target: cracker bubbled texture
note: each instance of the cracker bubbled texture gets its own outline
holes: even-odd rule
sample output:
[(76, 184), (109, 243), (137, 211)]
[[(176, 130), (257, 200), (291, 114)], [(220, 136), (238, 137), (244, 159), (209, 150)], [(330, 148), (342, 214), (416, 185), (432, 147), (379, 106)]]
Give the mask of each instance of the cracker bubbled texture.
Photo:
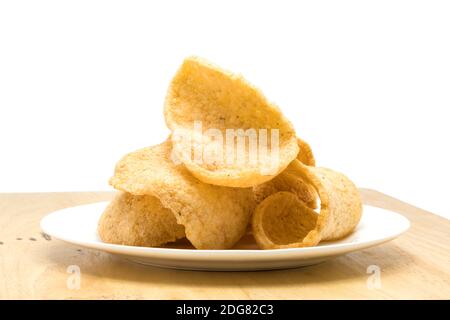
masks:
[[(220, 130), (225, 138), (227, 129), (239, 128), (245, 130), (252, 128), (256, 130), (267, 129), (269, 139), (271, 134), (271, 129), (279, 129), (279, 154), (271, 153), (271, 143), (268, 143), (268, 151), (265, 156), (261, 156), (256, 164), (248, 161), (243, 166), (236, 161), (223, 161), (213, 165), (192, 161), (191, 157), (180, 157), (192, 174), (202, 181), (211, 184), (235, 187), (251, 187), (269, 180), (282, 171), (297, 155), (299, 151), (294, 128), (290, 122), (285, 118), (278, 107), (268, 101), (259, 90), (251, 85), (241, 77), (219, 68), (200, 58), (192, 57), (185, 60), (173, 79), (169, 87), (165, 102), (164, 113), (166, 124), (172, 131), (177, 130), (192, 131), (194, 122), (201, 121), (203, 130), (214, 129)], [(275, 167), (268, 175), (263, 168), (276, 162)], [(250, 156), (246, 147), (246, 159)], [(181, 146), (181, 150), (191, 146)], [(183, 144), (185, 140), (176, 143)]]
[(100, 237), (104, 242), (124, 245), (137, 246), (157, 246), (180, 239), (185, 237), (184, 227), (178, 224), (174, 215), (169, 209), (163, 207), (158, 198), (150, 195), (135, 195), (125, 192), (119, 192), (108, 206), (101, 217), (98, 227), (98, 232)]
[(151, 195), (159, 199), (163, 207), (172, 211), (178, 224), (184, 225), (186, 237), (198, 249), (226, 249), (231, 247), (244, 235), (255, 205), (251, 188), (230, 188), (203, 183), (192, 175), (183, 164), (177, 164), (172, 161), (171, 154), (171, 144), (169, 140), (162, 144), (138, 150), (127, 155), (120, 160), (116, 167), (114, 176), (110, 180), (110, 184), (116, 189), (138, 195)]

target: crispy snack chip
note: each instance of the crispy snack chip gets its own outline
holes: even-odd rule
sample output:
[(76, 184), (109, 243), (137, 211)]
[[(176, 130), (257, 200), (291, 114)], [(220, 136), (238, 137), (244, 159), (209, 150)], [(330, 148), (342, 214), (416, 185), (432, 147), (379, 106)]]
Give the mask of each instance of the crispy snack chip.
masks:
[(317, 221), (318, 216), (316, 212), (301, 202), (293, 193), (282, 191), (271, 195), (258, 205), (253, 216), (253, 220), (252, 224), (253, 230), (253, 234), (259, 246), (263, 249), (274, 249), (296, 247), (312, 246), (318, 244), (318, 238), (314, 234), (308, 237), (310, 231), (314, 229)]
[[(292, 125), (282, 114), (278, 107), (268, 102), (261, 92), (249, 84), (241, 77), (220, 69), (198, 58), (187, 58), (171, 82), (165, 102), (164, 115), (167, 126), (172, 130), (172, 140), (178, 157), (197, 178), (205, 183), (233, 187), (251, 187), (269, 180), (285, 169), (298, 153), (295, 131)], [(264, 144), (268, 152), (260, 152), (261, 144), (255, 152), (250, 141), (251, 137), (257, 136), (255, 141), (260, 142), (261, 132), (265, 130), (267, 139)], [(240, 158), (237, 146), (239, 139), (245, 139), (245, 147)], [(201, 148), (200, 158), (193, 155), (192, 148)], [(205, 158), (206, 150), (212, 150), (213, 157)], [(195, 123), (201, 123), (201, 133), (195, 130)], [(189, 138), (179, 139), (181, 135)]]
[(177, 223), (185, 227), (186, 238), (198, 249), (224, 249), (232, 247), (245, 233), (254, 205), (253, 194), (251, 188), (232, 188), (210, 185), (197, 180), (182, 164), (176, 165), (171, 158), (171, 144), (169, 140), (159, 145), (142, 149), (131, 153), (122, 158), (116, 166), (115, 174), (110, 180), (110, 184), (117, 189), (137, 195), (151, 195), (159, 199), (163, 207), (170, 209), (175, 216)]
[(119, 192), (105, 210), (99, 222), (98, 229), (99, 236), (104, 242), (124, 245), (137, 246), (157, 246), (180, 239), (185, 237), (184, 226), (177, 224), (174, 214), (168, 209), (164, 208), (158, 198), (150, 195), (134, 195), (124, 192)]
[(302, 179), (313, 185), (317, 192), (321, 201), (320, 210), (318, 214), (299, 200), (294, 194), (287, 192), (279, 192), (268, 197), (258, 205), (254, 213), (252, 222), (253, 234), (259, 246), (264, 249), (292, 248), (318, 245), (321, 240), (336, 240), (344, 237), (351, 233), (361, 219), (362, 205), (359, 193), (354, 184), (345, 176), (337, 172), (324, 168), (309, 167), (296, 160), (292, 164), (293, 168)]
[[(286, 169), (273, 179), (269, 181), (254, 187), (253, 188), (256, 203), (259, 203), (269, 196), (280, 191), (287, 191), (293, 193), (309, 207), (313, 209), (317, 207), (317, 193), (312, 185), (303, 179), (299, 178), (296, 173), (296, 169), (294, 165), (290, 164)], [(306, 165), (311, 166), (315, 166), (315, 159), (311, 148), (309, 144), (297, 137), (300, 152), (298, 154), (297, 159)]]

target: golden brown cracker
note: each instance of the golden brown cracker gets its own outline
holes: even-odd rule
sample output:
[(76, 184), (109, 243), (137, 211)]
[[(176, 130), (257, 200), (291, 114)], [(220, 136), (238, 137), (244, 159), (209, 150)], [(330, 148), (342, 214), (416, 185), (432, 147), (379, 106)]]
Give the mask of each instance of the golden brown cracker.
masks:
[(174, 163), (171, 154), (172, 150), (170, 140), (158, 145), (142, 149), (131, 153), (122, 158), (116, 166), (115, 174), (110, 180), (111, 185), (120, 190), (139, 195), (152, 195), (158, 198), (163, 206), (171, 210), (174, 214), (178, 223), (185, 227), (186, 236), (197, 249), (224, 249), (232, 247), (245, 233), (254, 205), (253, 194), (251, 188), (233, 188), (217, 186), (204, 183), (195, 178), (183, 165)]
[(271, 195), (258, 205), (254, 213), (252, 223), (254, 237), (259, 246), (263, 249), (276, 249), (296, 247), (300, 247), (316, 245), (320, 239), (314, 236), (305, 239), (314, 228), (318, 217), (317, 213), (302, 202), (293, 193), (282, 191)]
[[(323, 240), (335, 240), (344, 237), (353, 231), (357, 225), (361, 217), (362, 211), (362, 204), (359, 193), (356, 187), (347, 177), (342, 174), (329, 169), (305, 166), (297, 160), (292, 163), (293, 168), (297, 173), (299, 177), (315, 187), (320, 199), (320, 208), (315, 225), (303, 238), (299, 237), (296, 241), (290, 244), (272, 242), (278, 237), (268, 234), (271, 229), (265, 229), (264, 220), (266, 215), (272, 215), (281, 214), (276, 212), (277, 207), (272, 204), (273, 196), (267, 198), (257, 206), (252, 222), (254, 236), (261, 247), (265, 249), (308, 246), (313, 246)], [(289, 212), (296, 212), (300, 215), (296, 219), (301, 221), (304, 217), (310, 215), (313, 211), (305, 205), (296, 197), (296, 201), (292, 200), (292, 194), (288, 195), (285, 193), (276, 193), (281, 200), (287, 203), (286, 208)], [(295, 219), (291, 218), (293, 223), (295, 223)], [(290, 239), (294, 237), (290, 235)], [(272, 219), (269, 221), (276, 221)]]
[(164, 208), (158, 198), (150, 195), (135, 195), (125, 192), (119, 192), (108, 206), (101, 217), (98, 227), (98, 233), (103, 242), (125, 245), (136, 246), (146, 246), (148, 247), (157, 246), (180, 239), (185, 237), (184, 226), (177, 224), (176, 219), (171, 210)]
[[(172, 137), (179, 137), (179, 133), (187, 135), (189, 139), (176, 139), (172, 140), (180, 158), (193, 175), (203, 182), (218, 185), (234, 187), (251, 187), (269, 180), (285, 169), (288, 165), (298, 154), (298, 147), (293, 126), (282, 114), (279, 108), (266, 100), (260, 91), (251, 85), (241, 77), (221, 69), (199, 58), (192, 57), (186, 59), (171, 82), (165, 102), (164, 114), (166, 123), (173, 133)], [(238, 130), (242, 130), (240, 136), (245, 138), (244, 164), (240, 163), (234, 156), (230, 157), (231, 161), (227, 160), (226, 142), (227, 130)], [(203, 149), (218, 145), (217, 153), (223, 161), (200, 161), (191, 155), (192, 140)], [(268, 141), (264, 145), (268, 147), (266, 153), (256, 154), (251, 149), (248, 136), (256, 133), (259, 140), (261, 128), (267, 130)], [(278, 130), (279, 143), (277, 148), (271, 146), (271, 129)], [(222, 136), (222, 141), (218, 141), (207, 134), (208, 130), (214, 130)], [(195, 121), (201, 123), (202, 129), (200, 136), (193, 130)], [(257, 156), (256, 163), (250, 160)], [(234, 144), (238, 138), (230, 141)]]

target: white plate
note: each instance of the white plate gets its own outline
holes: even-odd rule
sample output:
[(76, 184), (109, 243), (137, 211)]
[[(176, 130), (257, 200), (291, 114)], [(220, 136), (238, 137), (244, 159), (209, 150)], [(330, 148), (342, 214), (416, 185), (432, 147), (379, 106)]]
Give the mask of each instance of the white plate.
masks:
[(156, 248), (127, 246), (104, 243), (99, 239), (96, 229), (100, 217), (108, 202), (102, 202), (81, 206), (73, 207), (50, 213), (41, 220), (41, 227), (44, 232), (58, 239), (77, 245), (116, 254), (138, 263), (155, 266), (180, 269), (220, 271), (267, 270), (299, 267), (315, 264), (336, 256), (377, 245), (395, 238), (407, 230), (411, 224), (406, 218), (396, 213), (389, 211), (369, 206), (364, 206), (363, 216), (354, 233), (342, 240), (322, 243), (316, 247), (269, 250), (258, 250), (251, 235), (245, 236), (236, 247), (236, 249), (228, 250), (200, 250), (190, 249), (182, 243), (168, 248)]

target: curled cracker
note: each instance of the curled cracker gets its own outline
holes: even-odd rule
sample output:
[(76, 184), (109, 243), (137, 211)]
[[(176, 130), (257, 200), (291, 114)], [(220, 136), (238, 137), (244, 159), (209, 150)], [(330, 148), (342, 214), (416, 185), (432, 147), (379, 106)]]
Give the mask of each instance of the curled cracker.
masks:
[[(311, 226), (309, 217), (314, 212), (291, 194), (284, 192), (277, 193), (267, 198), (256, 207), (252, 222), (253, 232), (256, 240), (262, 249), (287, 248), (300, 247), (317, 245), (321, 240), (334, 240), (342, 238), (351, 233), (359, 222), (362, 212), (362, 205), (359, 193), (355, 185), (345, 176), (337, 172), (324, 168), (309, 167), (296, 160), (292, 164), (299, 177), (313, 185), (317, 192), (321, 201), (319, 213), (313, 227), (307, 232), (285, 235), (289, 240), (296, 239), (291, 243), (284, 243), (274, 230), (269, 228), (265, 221), (277, 222), (270, 215), (280, 216), (282, 213), (277, 212), (280, 208), (273, 204), (274, 199), (287, 204), (282, 209), (290, 213), (284, 225), (295, 224), (299, 221)], [(294, 218), (295, 211), (299, 215)]]
[(319, 238), (312, 231), (316, 224), (318, 215), (315, 211), (308, 207), (297, 198), (293, 193), (282, 191), (271, 195), (258, 205), (254, 213), (252, 222), (253, 234), (260, 248), (265, 249), (275, 249), (310, 246), (315, 245), (319, 242)]

